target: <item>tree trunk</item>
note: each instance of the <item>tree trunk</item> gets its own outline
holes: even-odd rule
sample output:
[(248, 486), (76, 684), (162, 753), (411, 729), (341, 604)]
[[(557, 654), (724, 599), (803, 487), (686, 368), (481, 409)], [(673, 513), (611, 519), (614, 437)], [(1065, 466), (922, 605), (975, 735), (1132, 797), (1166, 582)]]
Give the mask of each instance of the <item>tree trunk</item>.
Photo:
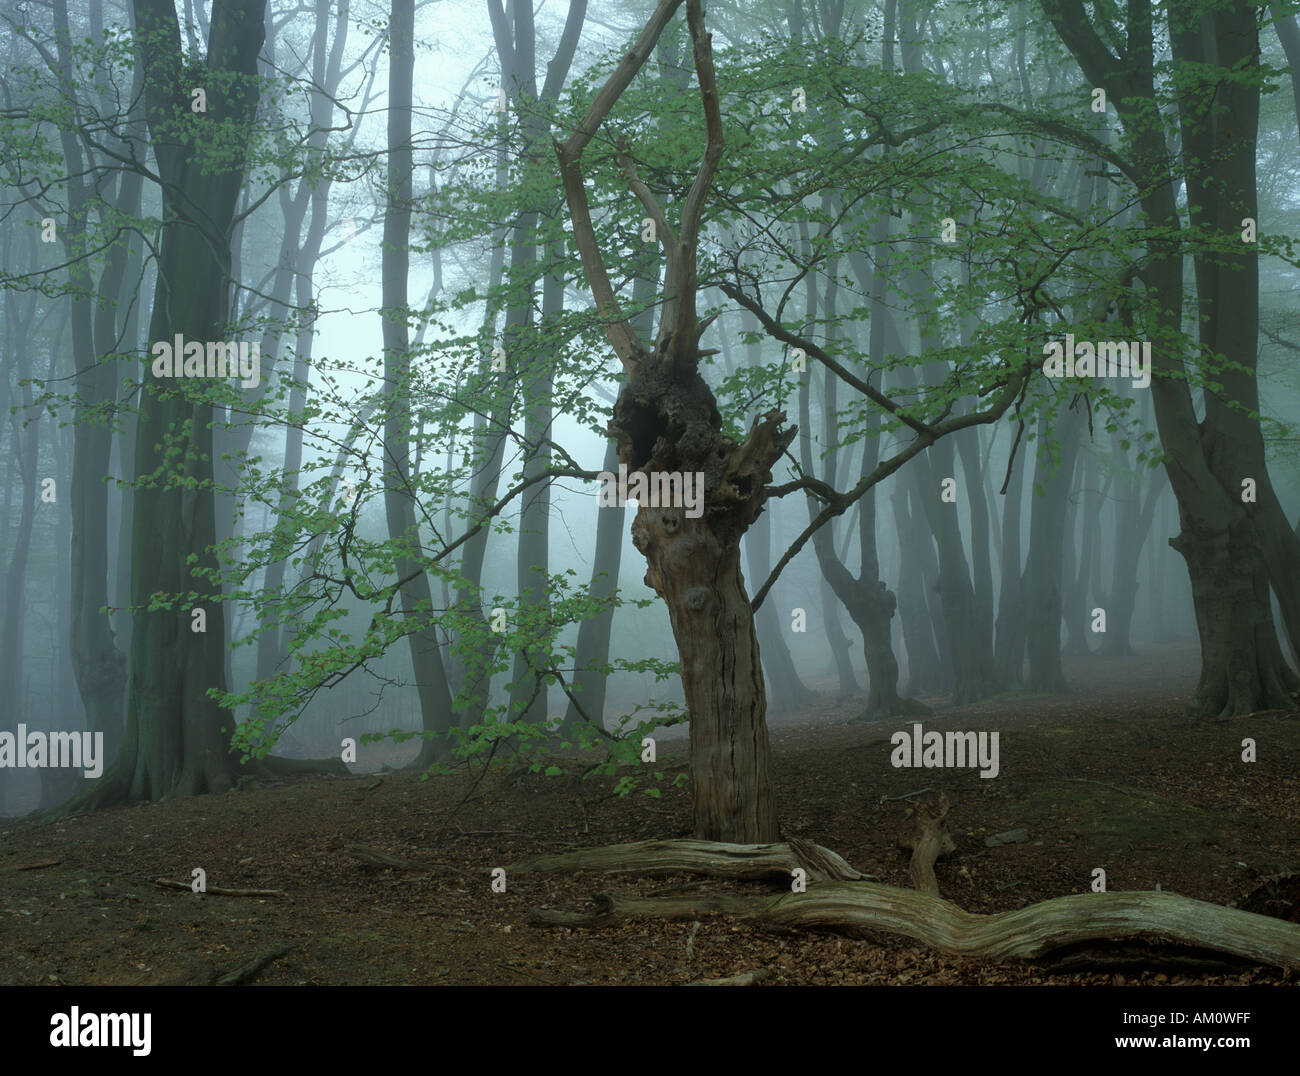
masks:
[(920, 696), (943, 693), (947, 687), (947, 664), (943, 661), (938, 645), (938, 634), (942, 629), (927, 606), (925, 561), (930, 562), (932, 578), (934, 556), (929, 536), (923, 524), (918, 524), (909, 508), (909, 489), (913, 482), (912, 474), (906, 470), (894, 479), (891, 500), (900, 552), (899, 581), (897, 599), (899, 619), (907, 656), (908, 675), (905, 695)]
[[(236, 767), (228, 745), (234, 721), (207, 693), (224, 687), (224, 613), (221, 603), (202, 599), (210, 585), (195, 570), (218, 568), (212, 549), (216, 536), (212, 476), (212, 404), (190, 399), (186, 385), (150, 374), (144, 387), (136, 441), (136, 487), (132, 539), (132, 601), (135, 613), (126, 727), (122, 751), (91, 793), (70, 804), (70, 809), (141, 799), (160, 799), (229, 789)], [(244, 162), (236, 157), (217, 166), (199, 159), (173, 134), (176, 122), (251, 123), (257, 110), (256, 61), (263, 38), (264, 0), (215, 0), (206, 63), (211, 72), (206, 117), (186, 117), (189, 88), (176, 78), (182, 68), (179, 27), (171, 0), (135, 0), (139, 63), (143, 65), (147, 116), (164, 188), (164, 219), (149, 339), (170, 342), (177, 334), (189, 341), (224, 340), (229, 327), (230, 233), (236, 200), (244, 179)], [(153, 609), (156, 595), (182, 595), (196, 591), (207, 618), (206, 632), (194, 632), (185, 601)], [(170, 485), (151, 476), (179, 469), (181, 482)]]
[[(608, 664), (614, 609), (610, 607), (580, 623), (575, 651), (575, 666), (571, 688), (574, 696), (569, 702), (561, 733), (569, 734), (585, 716), (603, 729), (607, 679), (603, 669)], [(612, 601), (618, 589), (626, 509), (621, 505), (597, 509), (596, 541), (588, 593), (592, 599), (603, 604)], [(602, 470), (616, 474), (619, 462), (616, 444), (611, 439), (607, 444)]]
[(409, 338), (407, 316), (410, 223), (412, 194), (412, 154), (411, 129), (414, 52), (414, 0), (393, 0), (391, 8), (388, 121), (388, 200), (385, 212), (383, 266), (383, 327), (385, 382), (389, 396), (385, 426), (385, 457), (393, 469), (385, 477), (385, 508), (390, 539), (400, 546), (395, 566), (397, 577), (410, 579), (400, 588), (403, 614), (421, 625), (407, 634), (418, 693), (425, 741), (415, 764), (421, 767), (446, 756), (451, 746), (444, 735), (452, 725), (451, 693), (445, 674), (435, 623), (428, 575), (423, 571), (422, 550), (415, 510), (415, 492), (410, 486), (409, 461), (411, 434)]
[[(1156, 506), (1168, 484), (1163, 470), (1152, 473), (1145, 494), (1141, 494), (1135, 482), (1129, 496), (1119, 501), (1116, 510), (1115, 546), (1111, 586), (1105, 602), (1107, 621), (1101, 649), (1102, 654), (1113, 656), (1132, 655), (1131, 639), (1132, 623), (1139, 589), (1138, 572), (1141, 554), (1151, 530)], [(1159, 576), (1163, 574), (1163, 564), (1154, 560), (1146, 582), (1153, 589), (1160, 586)], [(1117, 438), (1116, 451), (1119, 463), (1124, 461)]]
[[(1179, 349), (1154, 346), (1152, 394), (1169, 479), (1179, 506), (1181, 535), (1172, 541), (1188, 564), (1201, 639), (1203, 668), (1193, 709), (1196, 713), (1237, 713), (1294, 704), (1297, 682), (1276, 641), (1266, 585), (1239, 577), (1242, 571), (1266, 572), (1276, 589), (1293, 645), (1300, 636), (1300, 597), (1293, 587), (1300, 561), (1294, 532), (1283, 518), (1269, 482), (1260, 428), (1257, 380), (1258, 264), (1255, 244), (1229, 242), (1230, 250), (1195, 248), (1198, 323), (1214, 389), (1204, 391), (1204, 418), (1199, 420)], [(1255, 167), (1260, 87), (1256, 11), (1243, 0), (1212, 9), (1183, 1), (1169, 6), (1169, 36), (1174, 60), (1187, 75), (1178, 102), (1188, 208), (1192, 225), (1218, 237), (1239, 238), (1243, 218), (1258, 219)], [(1114, 56), (1090, 22), (1079, 0), (1041, 0), (1044, 10), (1094, 86), (1104, 87), (1124, 121), (1143, 212), (1150, 223), (1143, 280), (1156, 310), (1155, 340), (1175, 340), (1180, 329), (1183, 287), (1181, 222), (1175, 194), (1179, 176), (1171, 170), (1163, 133), (1149, 116), (1155, 81), (1153, 9), (1142, 5), (1129, 6), (1124, 57)], [(1238, 631), (1229, 643), (1213, 625), (1221, 624), (1228, 595), (1263, 605), (1229, 611)], [(1248, 506), (1240, 500), (1244, 477), (1256, 481), (1257, 502)]]
[(1081, 457), (1080, 480), (1075, 484), (1073, 517), (1068, 532), (1072, 538), (1075, 533), (1080, 535), (1077, 556), (1073, 557), (1074, 569), (1066, 573), (1067, 585), (1063, 605), (1063, 618), (1068, 633), (1063, 653), (1074, 656), (1086, 656), (1092, 653), (1089, 643), (1092, 632), (1091, 606), (1088, 600), (1093, 590), (1092, 570), (1100, 531), (1100, 513), (1112, 483), (1109, 477), (1103, 489), (1096, 489), (1097, 470), (1092, 452), (1084, 452)]
[[(774, 602), (763, 602), (755, 615), (756, 631), (761, 642), (767, 681), (771, 686), (773, 710), (787, 712), (799, 710), (813, 700), (813, 694), (803, 683), (784, 637), (781, 619)], [(771, 513), (766, 511), (761, 513), (747, 533), (744, 545), (752, 579), (764, 581), (771, 572)]]
[[(1031, 513), (1030, 542), (1025, 571), (1024, 591), (1029, 668), (1027, 686), (1030, 691), (1054, 693), (1064, 692), (1066, 688), (1061, 662), (1062, 580), (1062, 557), (1066, 503), (1073, 472), (1081, 420), (1077, 408), (1058, 415), (1054, 431), (1045, 416), (1040, 418), (1037, 443), (1040, 447), (1034, 478), (1035, 496)], [(1048, 448), (1054, 441), (1059, 450), (1054, 460)]]
[(778, 411), (756, 420), (746, 441), (738, 445), (723, 436), (714, 395), (697, 371), (698, 358), (688, 353), (678, 360), (672, 343), (656, 353), (646, 352), (618, 398), (610, 425), (629, 473), (703, 475), (703, 515), (690, 519), (682, 507), (653, 507), (641, 502), (632, 526), (633, 542), (647, 560), (645, 582), (665, 599), (680, 657), (681, 678), (690, 719), (690, 750), (695, 836), (700, 839), (750, 843), (774, 842), (778, 834), (766, 723), (766, 695), (753, 616), (740, 570), (740, 539), (762, 509), (771, 468), (794, 436), (794, 429), (780, 430), (783, 417)]
[(1010, 472), (1003, 508), (1002, 541), (998, 609), (996, 622), (993, 673), (994, 684), (1001, 690), (1016, 690), (1021, 686), (1026, 642), (1024, 615), (1023, 570), (1021, 559), (1021, 508), (1024, 484), (1024, 445), (1015, 447), (1016, 454), (1010, 465)]

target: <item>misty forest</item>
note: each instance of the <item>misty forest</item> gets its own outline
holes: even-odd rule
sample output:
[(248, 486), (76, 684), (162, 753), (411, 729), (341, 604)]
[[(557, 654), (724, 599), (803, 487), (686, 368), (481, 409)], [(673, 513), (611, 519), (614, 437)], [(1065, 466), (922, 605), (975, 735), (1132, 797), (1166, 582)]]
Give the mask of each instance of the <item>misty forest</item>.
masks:
[(0, 0), (0, 983), (11, 985), (404, 984), (1285, 984), (1300, 963), (1300, 1), (1200, 0)]

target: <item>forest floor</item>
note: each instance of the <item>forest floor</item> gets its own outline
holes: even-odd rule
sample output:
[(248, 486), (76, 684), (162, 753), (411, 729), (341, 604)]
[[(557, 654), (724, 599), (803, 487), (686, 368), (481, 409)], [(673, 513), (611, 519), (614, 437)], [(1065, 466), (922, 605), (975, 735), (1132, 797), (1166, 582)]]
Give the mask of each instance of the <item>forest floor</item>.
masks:
[[(506, 893), (492, 892), (490, 870), (538, 852), (688, 834), (690, 806), (686, 789), (665, 789), (661, 798), (611, 796), (612, 780), (489, 771), (472, 789), (469, 774), (421, 781), (417, 774), (372, 774), (267, 783), (224, 795), (121, 808), (55, 822), (16, 821), (0, 828), (0, 984), (204, 984), (271, 949), (293, 946), (254, 978), (263, 984), (676, 984), (765, 968), (774, 984), (916, 984), (1181, 982), (1282, 984), (1296, 977), (1265, 969), (1059, 972), (1035, 965), (954, 959), (897, 937), (848, 938), (824, 933), (776, 934), (720, 918), (693, 923), (639, 920), (601, 929), (539, 929), (525, 923), (533, 907), (581, 909), (595, 891), (645, 893), (691, 879), (539, 874), (508, 875)], [(1295, 889), (1268, 903), (1260, 893), (1271, 877), (1300, 869), (1300, 715), (1276, 712), (1195, 722), (1181, 716), (1196, 675), (1196, 652), (1164, 648), (1130, 659), (1067, 658), (1068, 696), (1007, 694), (922, 719), (926, 729), (1000, 730), (1000, 774), (990, 781), (976, 771), (892, 768), (889, 735), (911, 721), (847, 724), (862, 702), (822, 696), (809, 711), (772, 720), (778, 803), (784, 831), (829, 847), (885, 884), (908, 887), (907, 856), (895, 843), (908, 829), (905, 796), (927, 786), (947, 793), (956, 851), (936, 865), (943, 896), (972, 912), (994, 912), (1089, 889), (1094, 867), (1105, 868), (1109, 890), (1161, 889), (1300, 921)], [(188, 883), (194, 867), (204, 868), (208, 887), (281, 890), (284, 897), (236, 897), (161, 888), (154, 878)], [(417, 871), (367, 867), (343, 849), (361, 844), (422, 864)], [(657, 768), (671, 775), (684, 770), (684, 742), (661, 744)], [(764, 892), (763, 884), (704, 881), (701, 891)], [(984, 837), (1024, 827), (1027, 841), (987, 848)], [(1242, 763), (1242, 738), (1257, 742), (1258, 762)]]

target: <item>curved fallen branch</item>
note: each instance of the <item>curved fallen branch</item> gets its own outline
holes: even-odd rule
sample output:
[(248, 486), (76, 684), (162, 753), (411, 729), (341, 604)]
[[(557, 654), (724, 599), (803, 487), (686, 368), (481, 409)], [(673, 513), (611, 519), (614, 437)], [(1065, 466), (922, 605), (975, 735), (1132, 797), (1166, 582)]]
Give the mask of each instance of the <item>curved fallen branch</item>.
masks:
[(537, 926), (602, 927), (633, 916), (691, 920), (710, 915), (735, 915), (764, 926), (789, 929), (810, 927), (852, 932), (880, 931), (909, 937), (947, 954), (974, 958), (1034, 960), (1058, 950), (1086, 943), (1139, 940), (1158, 945), (1178, 945), (1224, 953), (1264, 965), (1300, 970), (1300, 926), (1166, 892), (1084, 893), (1055, 898), (1012, 911), (988, 915), (969, 913), (941, 897), (868, 882), (827, 882), (804, 893), (765, 898), (722, 896), (659, 900), (596, 894), (596, 912), (584, 913), (538, 910), (528, 920)]
[(787, 842), (766, 844), (733, 844), (689, 839), (655, 840), (577, 849), (563, 853), (533, 856), (508, 866), (507, 873), (554, 872), (573, 870), (596, 870), (608, 873), (664, 874), (687, 873), (742, 880), (763, 879), (778, 875), (788, 880), (793, 869), (804, 868), (809, 884), (816, 882), (865, 880), (874, 877), (859, 872), (836, 853), (813, 843), (791, 838)]

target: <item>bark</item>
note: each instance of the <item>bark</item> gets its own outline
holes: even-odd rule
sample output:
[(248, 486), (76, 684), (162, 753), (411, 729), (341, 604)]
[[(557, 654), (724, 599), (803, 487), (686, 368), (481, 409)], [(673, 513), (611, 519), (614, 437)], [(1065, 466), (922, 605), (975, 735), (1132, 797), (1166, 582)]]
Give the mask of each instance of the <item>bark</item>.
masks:
[[(783, 631), (788, 630), (790, 621), (783, 622), (774, 603), (764, 603), (755, 612), (756, 624), (767, 682), (771, 687), (771, 697), (774, 709), (789, 712), (805, 706), (815, 697), (799, 676)], [(771, 512), (761, 512), (746, 536), (744, 546), (751, 577), (762, 581), (768, 577), (772, 569)], [(762, 363), (762, 347), (756, 340), (746, 346), (747, 360), (752, 368)], [(752, 331), (758, 327), (752, 318), (742, 316), (742, 327)], [(807, 419), (800, 410), (802, 429), (808, 429)], [(824, 615), (836, 616), (833, 605), (830, 610), (823, 610)], [(729, 365), (726, 372), (729, 377), (733, 371)], [(801, 395), (799, 405), (804, 406), (805, 400)], [(730, 350), (724, 347), (724, 359)], [(816, 286), (810, 280), (810, 289)]]
[(991, 539), (993, 530), (986, 487), (988, 481), (987, 468), (981, 464), (979, 429), (973, 428), (961, 432), (955, 438), (958, 455), (962, 465), (963, 487), (969, 502), (971, 546), (971, 572), (973, 588), (973, 616), (976, 639), (980, 641), (980, 651), (987, 668), (991, 668), (994, 631)]
[[(898, 693), (899, 666), (894, 652), (893, 621), (898, 599), (881, 578), (877, 536), (877, 495), (873, 485), (858, 502), (857, 525), (861, 568), (855, 580), (835, 555), (830, 536), (816, 548), (828, 581), (844, 602), (863, 637), (864, 657), (868, 673), (868, 697), (862, 720), (878, 720), (901, 715), (915, 716), (929, 713), (928, 707)], [(884, 298), (889, 259), (887, 218), (872, 223), (873, 251), (870, 265), (860, 254), (849, 255), (856, 275), (872, 299), (867, 354), (867, 384), (878, 389), (886, 362), (886, 326), (890, 323)], [(871, 475), (880, 461), (880, 412), (872, 411), (867, 419), (860, 475)], [(832, 325), (836, 314), (837, 277), (835, 264), (828, 267), (827, 312)], [(828, 433), (836, 429), (832, 371), (827, 370)], [(887, 50), (883, 60), (892, 69), (892, 57)]]
[[(860, 690), (850, 657), (850, 642), (841, 624), (838, 610), (843, 603), (842, 593), (837, 592), (826, 570), (827, 558), (837, 560), (834, 550), (834, 524), (833, 520), (814, 536), (814, 548), (820, 572), (821, 604), (823, 625), (838, 677), (840, 695), (857, 695)], [(799, 438), (801, 464), (805, 473), (814, 473), (811, 443), (811, 373), (800, 379), (798, 400), (800, 428), (805, 434)], [(808, 291), (808, 315), (810, 320), (814, 316), (816, 296), (814, 279), (810, 275)], [(810, 495), (805, 499), (810, 523), (817, 517), (819, 503)], [(837, 455), (832, 452), (826, 456), (826, 464), (833, 476)], [(824, 425), (828, 435), (834, 430), (834, 415), (828, 414)], [(824, 404), (828, 409), (834, 398), (828, 393)]]
[[(1206, 520), (1186, 521), (1174, 546), (1188, 562), (1202, 640), (1203, 664), (1197, 707), (1201, 713), (1245, 714), (1263, 707), (1295, 707), (1300, 683), (1279, 646), (1269, 598), (1270, 579), (1294, 648), (1300, 650), (1300, 589), (1294, 584), (1300, 569), (1300, 543), (1284, 515), (1270, 481), (1260, 423), (1257, 376), (1259, 283), (1256, 245), (1237, 243), (1227, 255), (1198, 249), (1194, 257), (1200, 344), (1223, 390), (1206, 393), (1201, 446), (1207, 466), (1228, 496), (1230, 508), (1206, 526)], [(1260, 93), (1258, 81), (1223, 80), (1206, 72), (1214, 67), (1257, 69), (1259, 60), (1255, 7), (1240, 0), (1210, 14), (1182, 0), (1170, 7), (1170, 39), (1175, 62), (1197, 65), (1193, 91), (1178, 100), (1191, 225), (1231, 236), (1239, 234), (1243, 217), (1258, 219), (1255, 165)], [(1240, 496), (1244, 477), (1256, 482), (1256, 502), (1244, 505)], [(1253, 631), (1237, 638), (1226, 637), (1223, 629), (1230, 623)], [(1229, 603), (1250, 596), (1254, 607), (1244, 610)], [(1250, 565), (1257, 578), (1241, 579), (1242, 565)]]
[[(714, 395), (698, 372), (700, 337), (709, 323), (696, 315), (696, 254), (703, 209), (722, 151), (722, 122), (710, 44), (699, 0), (687, 0), (687, 17), (705, 117), (706, 144), (697, 174), (683, 202), (677, 232), (660, 225), (667, 260), (661, 323), (654, 347), (648, 349), (622, 314), (592, 227), (580, 156), (614, 103), (643, 64), (681, 0), (664, 0), (567, 141), (556, 145), (574, 234), (597, 308), (627, 376), (609, 427), (629, 472), (702, 475), (703, 514), (691, 519), (681, 507), (640, 505), (632, 527), (633, 541), (647, 561), (646, 583), (666, 600), (678, 650), (690, 726), (695, 836), (748, 843), (775, 840), (778, 830), (765, 719), (766, 699), (753, 616), (739, 568), (739, 541), (763, 507), (772, 467), (796, 432), (782, 429), (784, 416), (774, 411), (756, 420), (742, 444), (724, 436)], [(626, 158), (620, 155), (631, 185), (654, 219), (663, 222), (663, 213)]]
[[(314, 274), (328, 222), (328, 201), (332, 182), (326, 177), (302, 178), (291, 200), (282, 190), (284, 233), (271, 292), (277, 312), (287, 316), (291, 288), (299, 312), (289, 402), (289, 414), (301, 414), (306, 406), (311, 359), (315, 334), (315, 301)], [(345, 7), (337, 15), (332, 43), (329, 34), (330, 6), (327, 0), (316, 0), (312, 62), (311, 131), (308, 141), (314, 153), (322, 153), (326, 143), (333, 95), (339, 84), (348, 27)], [(275, 520), (284, 521), (297, 498), (303, 446), (303, 428), (291, 423), (285, 429), (283, 479), (277, 498)], [(285, 659), (292, 628), (282, 624), (265, 624), (258, 638), (256, 680), (268, 679)], [(267, 565), (263, 588), (268, 594), (280, 593), (287, 571), (287, 561), (278, 558)], [(273, 358), (282, 334), (272, 329), (263, 337), (262, 354)], [(251, 424), (245, 431), (251, 436)]]
[[(880, 720), (897, 715), (916, 715), (930, 712), (923, 705), (898, 693), (898, 664), (893, 651), (892, 622), (897, 603), (895, 596), (880, 579), (875, 540), (875, 496), (869, 492), (859, 501), (858, 534), (863, 556), (859, 577), (850, 572), (834, 549), (832, 528), (826, 525), (813, 535), (814, 549), (822, 575), (834, 594), (837, 604), (842, 604), (862, 634), (864, 655), (869, 677), (867, 702), (859, 720)], [(878, 440), (870, 435), (864, 447), (862, 474), (870, 474), (878, 460)], [(833, 373), (828, 369), (826, 409), (828, 416), (828, 437), (834, 428)], [(808, 378), (800, 386), (800, 424), (808, 424)], [(811, 451), (806, 438), (801, 443), (802, 464), (805, 473), (812, 473)], [(810, 519), (815, 515), (814, 499), (809, 497)], [(834, 485), (834, 472), (832, 468), (827, 479), (828, 484)]]
[(1292, 97), (1298, 125), (1300, 125), (1300, 29), (1293, 14), (1284, 14), (1284, 5), (1277, 0), (1272, 0), (1269, 7), (1274, 19), (1274, 25), (1279, 41), (1282, 45), (1287, 62), (1291, 69)]
[(681, 507), (639, 507), (632, 526), (633, 542), (647, 560), (646, 583), (666, 601), (681, 664), (681, 675), (690, 721), (690, 751), (695, 837), (752, 844), (776, 839), (778, 826), (771, 782), (765, 691), (754, 620), (739, 566), (740, 537), (761, 511), (772, 466), (795, 433), (781, 428), (783, 416), (775, 411), (756, 421), (747, 440), (738, 446), (721, 434), (721, 420), (711, 391), (691, 363), (686, 374), (646, 353), (637, 374), (621, 392), (610, 428), (618, 435), (620, 460), (632, 471), (703, 474), (705, 513), (698, 520), (687, 517)]

